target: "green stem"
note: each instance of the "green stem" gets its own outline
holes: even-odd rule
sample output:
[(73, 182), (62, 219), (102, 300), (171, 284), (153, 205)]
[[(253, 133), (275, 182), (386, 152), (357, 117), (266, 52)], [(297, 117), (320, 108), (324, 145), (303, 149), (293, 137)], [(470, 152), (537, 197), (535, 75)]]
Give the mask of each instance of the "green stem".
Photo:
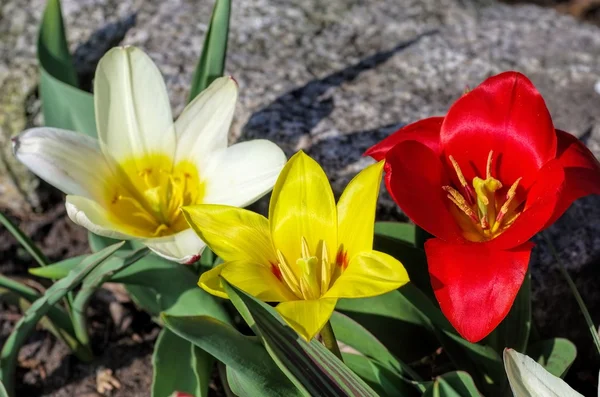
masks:
[(324, 346), (343, 362), (343, 359), (332, 327), (330, 321), (328, 321), (323, 328), (320, 333)]
[(544, 232), (542, 234), (549, 247), (552, 254), (559, 265), (559, 269), (561, 273), (566, 280), (569, 287), (576, 300), (583, 315), (587, 324), (599, 354), (600, 354), (600, 338), (586, 306), (580, 294), (579, 293), (575, 284), (568, 273), (555, 248), (551, 241)]

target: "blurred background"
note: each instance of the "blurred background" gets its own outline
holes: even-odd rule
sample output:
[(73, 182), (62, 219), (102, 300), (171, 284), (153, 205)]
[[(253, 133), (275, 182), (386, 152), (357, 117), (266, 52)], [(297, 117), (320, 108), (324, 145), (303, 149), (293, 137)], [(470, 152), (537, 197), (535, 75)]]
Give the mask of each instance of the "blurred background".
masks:
[[(491, 0), (292, 0), (233, 1), (226, 71), (240, 83), (240, 98), (230, 136), (231, 142), (260, 138), (274, 140), (290, 155), (301, 148), (323, 165), (338, 195), (349, 179), (372, 160), (360, 157), (366, 149), (406, 123), (434, 115), (442, 115), (467, 87), (474, 87), (489, 76), (508, 69), (526, 73), (544, 96), (557, 128), (571, 132), (585, 142), (596, 155), (600, 157), (600, 0), (543, 0), (498, 2)], [(23, 129), (43, 124), (38, 95), (37, 36), (44, 0), (0, 0), (0, 209), (8, 214), (41, 246), (52, 261), (87, 251), (87, 233), (66, 219), (63, 194), (40, 182), (13, 158), (9, 138)], [(81, 85), (89, 90), (97, 61), (112, 45), (129, 44), (139, 46), (153, 58), (166, 78), (175, 117), (183, 108), (211, 13), (212, 1), (176, 0), (162, 1), (62, 0), (65, 27)], [(104, 369), (112, 369), (123, 385), (113, 396), (148, 396), (152, 375), (151, 352), (158, 330), (117, 287), (107, 285), (91, 308), (94, 345), (104, 347), (99, 361), (93, 365), (80, 364), (61, 343), (41, 331), (21, 352), (18, 396), (95, 396)], [(595, 394), (598, 364), (585, 323), (544, 242), (540, 238), (532, 260), (533, 313), (540, 335), (571, 337), (578, 344), (579, 356), (569, 374), (568, 383)], [(588, 197), (577, 202), (548, 232), (598, 324), (600, 319), (600, 197)], [(25, 275), (30, 260), (7, 231), (0, 230), (0, 272), (14, 276)], [(381, 193), (378, 220), (405, 219), (386, 193)], [(19, 315), (17, 310), (3, 306), (0, 315), (0, 341), (7, 336)]]

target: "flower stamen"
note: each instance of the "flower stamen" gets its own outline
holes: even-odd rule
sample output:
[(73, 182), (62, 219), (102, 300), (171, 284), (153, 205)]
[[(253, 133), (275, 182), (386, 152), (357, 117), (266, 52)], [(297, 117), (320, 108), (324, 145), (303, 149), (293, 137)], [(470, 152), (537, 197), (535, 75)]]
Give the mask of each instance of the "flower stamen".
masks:
[(475, 176), (472, 181), (473, 190), (465, 188), (467, 182), (456, 160), (451, 155), (449, 158), (457, 174), (460, 183), (463, 187), (465, 192), (473, 192), (474, 200), (470, 201), (461, 195), (459, 191), (450, 186), (442, 186), (443, 190), (447, 192), (449, 200), (465, 215), (475, 224), (475, 231), (472, 227), (468, 228), (467, 224), (458, 222), (464, 229), (464, 236), (468, 239), (474, 241), (489, 240), (496, 237), (512, 224), (519, 214), (516, 210), (519, 204), (515, 200), (518, 185), (522, 178), (518, 178), (512, 185), (506, 194), (500, 195), (500, 191), (504, 185), (492, 175), (493, 157), (493, 149), (488, 154), (486, 165), (485, 179)]
[(466, 200), (469, 205), (473, 205), (475, 196), (470, 186), (467, 182), (461, 169), (456, 160), (450, 154), (449, 159), (452, 164), (454, 168), (460, 183), (465, 192)]

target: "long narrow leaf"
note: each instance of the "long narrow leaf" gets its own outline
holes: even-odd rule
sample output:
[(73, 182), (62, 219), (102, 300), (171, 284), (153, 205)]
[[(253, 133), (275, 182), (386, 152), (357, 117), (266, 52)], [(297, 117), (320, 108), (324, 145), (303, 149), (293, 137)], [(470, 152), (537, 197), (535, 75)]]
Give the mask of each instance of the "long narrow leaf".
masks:
[(8, 394), (1, 380), (0, 382), (0, 397), (8, 397)]
[(527, 351), (527, 355), (534, 359), (550, 373), (556, 376), (563, 378), (576, 358), (577, 354), (577, 347), (570, 341), (563, 338), (554, 338), (536, 342), (528, 347)]
[(314, 339), (308, 344), (284, 322), (273, 308), (222, 280), (225, 289), (231, 300), (247, 323), (262, 340), (269, 353), (273, 359), (299, 389), (306, 391), (309, 395), (332, 396), (374, 396), (378, 395), (372, 389), (320, 343)]
[[(85, 361), (91, 360), (92, 356), (91, 350), (87, 347), (83, 345), (77, 340), (71, 320), (68, 313), (59, 305), (54, 305), (47, 311), (48, 322), (48, 326), (44, 326), (59, 338), (63, 340), (80, 360)], [(18, 297), (17, 302), (10, 302), (18, 305), (22, 310), (28, 307), (43, 295), (29, 287), (7, 277), (0, 275), (0, 292), (3, 289)], [(3, 295), (0, 299), (10, 297), (7, 295)], [(26, 301), (28, 305), (24, 305), (20, 300)]]
[(244, 389), (248, 396), (297, 396), (301, 394), (274, 363), (262, 345), (252, 338), (243, 335), (229, 325), (208, 316), (198, 316), (182, 317), (163, 315), (162, 317), (166, 326), (176, 334), (204, 350), (226, 365), (228, 374), (235, 372), (232, 376), (239, 384), (232, 387), (243, 386), (235, 390)]
[(209, 315), (225, 322), (230, 322), (229, 316), (217, 299), (197, 286), (198, 276), (185, 266), (164, 259), (154, 254), (150, 254), (120, 272), (110, 279), (114, 282), (119, 282), (129, 285), (134, 285), (151, 288), (158, 295), (161, 311), (173, 316)]
[[(334, 312), (330, 320), (335, 334), (338, 340), (376, 361), (392, 373), (403, 382), (403, 377), (410, 377), (416, 381), (421, 381), (420, 376), (416, 373), (406, 364), (398, 359), (372, 334), (358, 323), (346, 315), (336, 312)], [(415, 391), (414, 386), (422, 392), (426, 389), (420, 386), (417, 382), (408, 384), (408, 383), (399, 383), (398, 387), (403, 394), (411, 393)]]
[(393, 373), (379, 363), (365, 356), (354, 354), (342, 353), (344, 362), (350, 369), (358, 375), (380, 396), (398, 396), (409, 397), (422, 395), (415, 389), (407, 389), (406, 384)]
[(209, 376), (215, 360), (209, 355), (194, 351), (199, 349), (187, 340), (175, 334), (169, 328), (164, 328), (159, 335), (155, 345), (152, 361), (153, 367), (152, 397), (165, 397), (170, 395), (175, 391), (187, 393), (199, 397), (207, 396)]
[(40, 83), (39, 88), (45, 123), (48, 126), (76, 131), (95, 137), (96, 133), (93, 98), (92, 94), (77, 88), (77, 77), (68, 48), (59, 0), (48, 0), (43, 16), (39, 34), (37, 51), (40, 70)]
[(44, 254), (38, 248), (25, 233), (24, 233), (5, 216), (4, 214), (0, 213), (0, 222), (15, 238), (27, 251), (36, 261), (42, 267), (47, 265), (48, 261)]
[(457, 371), (447, 373), (435, 379), (433, 383), (428, 388), (423, 395), (423, 397), (479, 397), (481, 394), (477, 389), (470, 375), (465, 372)]
[(119, 256), (115, 255), (111, 258), (105, 261), (91, 272), (83, 281), (82, 285), (73, 302), (73, 308), (72, 313), (74, 330), (78, 340), (86, 346), (89, 346), (89, 338), (87, 330), (87, 318), (86, 313), (89, 300), (101, 285), (121, 270), (144, 257), (150, 251), (146, 248), (142, 248), (127, 255)]
[(84, 259), (88, 255), (83, 255), (70, 258), (66, 259), (62, 261), (43, 267), (30, 268), (28, 271), (31, 274), (38, 277), (50, 279), (60, 279), (66, 277), (71, 270)]
[(213, 10), (209, 27), (205, 39), (203, 48), (193, 79), (188, 100), (189, 101), (193, 100), (200, 92), (206, 88), (217, 78), (223, 76), (226, 57), (230, 14), (231, 4), (231, 0), (216, 0)]
[(107, 248), (100, 252), (89, 256), (77, 266), (73, 270), (68, 276), (58, 281), (46, 291), (44, 295), (33, 303), (30, 308), (17, 323), (9, 337), (6, 341), (0, 353), (0, 379), (5, 385), (10, 396), (14, 395), (14, 377), (18, 354), (19, 349), (26, 340), (37, 323), (52, 307), (55, 304), (74, 288), (95, 268), (120, 248), (123, 243), (119, 243)]
[(38, 38), (38, 54), (42, 67), (59, 80), (72, 86), (77, 86), (77, 75), (73, 66), (66, 38), (60, 3), (60, 0), (47, 0), (46, 7), (43, 15)]

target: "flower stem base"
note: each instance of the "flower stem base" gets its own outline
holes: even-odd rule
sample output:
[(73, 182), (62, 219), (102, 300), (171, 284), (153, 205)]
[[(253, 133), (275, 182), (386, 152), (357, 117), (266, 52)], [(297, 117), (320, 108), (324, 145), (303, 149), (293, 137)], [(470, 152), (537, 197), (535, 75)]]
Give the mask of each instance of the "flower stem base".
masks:
[(330, 321), (327, 322), (321, 331), (320, 334), (323, 345), (337, 357), (343, 362), (343, 359), (332, 327)]

